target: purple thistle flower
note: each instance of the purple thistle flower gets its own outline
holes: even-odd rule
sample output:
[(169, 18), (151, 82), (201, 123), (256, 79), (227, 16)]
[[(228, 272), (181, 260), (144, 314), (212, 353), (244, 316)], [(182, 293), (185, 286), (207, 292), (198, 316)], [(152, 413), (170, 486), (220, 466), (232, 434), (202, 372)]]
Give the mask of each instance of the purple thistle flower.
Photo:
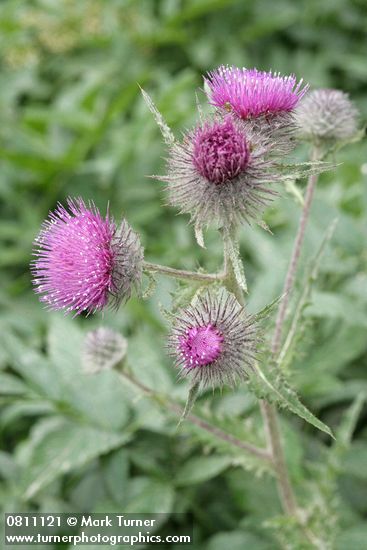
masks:
[(35, 292), (43, 296), (39, 299), (46, 303), (50, 309), (58, 310), (63, 308), (67, 312), (74, 311), (76, 315), (84, 311), (91, 313), (104, 308), (108, 304), (110, 297), (115, 307), (130, 297), (132, 288), (141, 279), (143, 253), (138, 236), (133, 231), (124, 219), (118, 227), (108, 214), (104, 219), (92, 202), (87, 208), (81, 197), (76, 200), (68, 199), (69, 211), (60, 204), (44, 223), (40, 233), (35, 242), (35, 259), (32, 263), (32, 273), (34, 277)]
[(189, 368), (208, 365), (217, 359), (222, 350), (223, 336), (215, 326), (210, 324), (200, 327), (193, 327), (187, 330), (186, 334), (179, 339), (179, 348), (184, 358), (185, 364)]
[(213, 387), (227, 385), (233, 386), (239, 381), (247, 378), (247, 373), (252, 366), (255, 359), (257, 338), (256, 333), (255, 318), (248, 316), (232, 294), (222, 290), (218, 295), (208, 291), (202, 296), (198, 298), (195, 302), (177, 313), (168, 342), (168, 349), (180, 371), (181, 376), (190, 378), (193, 384), (199, 384), (203, 387), (209, 386)]
[(357, 126), (358, 111), (350, 100), (348, 95), (342, 91), (331, 89), (319, 89), (311, 92), (301, 101), (295, 112), (295, 118), (298, 125), (300, 135), (308, 139), (333, 140), (342, 140), (350, 138), (357, 132)]
[(245, 169), (249, 160), (249, 151), (244, 133), (235, 126), (229, 117), (223, 123), (215, 122), (212, 124), (205, 124), (201, 127), (197, 128), (193, 136), (193, 163), (200, 175), (215, 184), (221, 184), (233, 179)]
[(243, 68), (220, 66), (217, 70), (210, 72), (205, 82), (209, 90), (209, 99), (214, 106), (235, 113), (240, 119), (256, 118), (262, 116), (268, 116), (291, 112), (296, 106), (307, 90), (307, 86), (303, 86), (303, 80), (297, 82), (295, 75), (283, 76), (279, 73), (275, 73)]
[(168, 175), (156, 177), (167, 184), (170, 205), (180, 208), (180, 213), (189, 213), (192, 221), (199, 229), (213, 223), (219, 226), (232, 226), (253, 219), (257, 221), (262, 210), (276, 193), (269, 185), (281, 180), (278, 160), (274, 158), (283, 154), (267, 136), (250, 128), (244, 128), (241, 122), (233, 119), (230, 114), (222, 119), (206, 122), (184, 135), (182, 143), (174, 142), (170, 147), (167, 165)]

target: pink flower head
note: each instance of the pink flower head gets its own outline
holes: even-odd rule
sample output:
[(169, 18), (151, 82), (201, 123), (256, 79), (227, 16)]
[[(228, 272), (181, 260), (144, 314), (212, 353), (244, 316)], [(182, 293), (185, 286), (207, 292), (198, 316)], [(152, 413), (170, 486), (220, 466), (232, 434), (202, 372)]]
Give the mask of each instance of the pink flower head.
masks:
[(256, 319), (247, 315), (234, 296), (223, 290), (217, 293), (208, 291), (187, 307), (179, 311), (176, 315), (168, 342), (168, 349), (183, 377), (189, 377), (194, 384), (199, 383), (202, 387), (209, 386), (235, 385), (238, 381), (247, 377), (248, 370), (252, 368), (256, 350), (257, 337), (256, 332)]
[(236, 177), (246, 168), (249, 158), (249, 152), (244, 133), (234, 125), (229, 116), (222, 122), (215, 122), (211, 124), (207, 123), (197, 128), (193, 136), (193, 163), (200, 175), (215, 184), (221, 184)]
[(184, 336), (180, 337), (179, 346), (180, 349), (185, 361), (185, 367), (190, 369), (195, 367), (208, 365), (217, 359), (222, 350), (223, 336), (216, 327), (209, 323), (208, 325), (200, 327), (193, 327), (189, 328)]
[(60, 204), (44, 223), (40, 233), (35, 242), (35, 253), (36, 259), (33, 263), (32, 268), (36, 293), (43, 295), (40, 299), (48, 305), (50, 309), (72, 311), (78, 314), (84, 311), (91, 313), (104, 308), (107, 304), (111, 295), (115, 298), (116, 304), (129, 297), (132, 285), (139, 279), (141, 271), (142, 251), (139, 240), (124, 220), (119, 228), (107, 214), (105, 220), (92, 202), (88, 208), (80, 197), (76, 200), (68, 199), (69, 211)]
[(167, 163), (168, 175), (155, 176), (166, 183), (170, 204), (179, 208), (181, 213), (190, 213), (192, 223), (198, 228), (203, 228), (212, 224), (229, 227), (253, 220), (257, 221), (263, 209), (276, 194), (272, 187), (275, 182), (281, 181), (282, 175), (278, 167), (283, 154), (267, 136), (253, 128), (244, 126), (243, 122), (230, 115), (224, 115), (201, 123), (185, 134), (182, 142), (176, 141), (170, 145)]
[(221, 66), (216, 70), (209, 73), (205, 81), (210, 91), (210, 101), (214, 106), (228, 110), (234, 113), (241, 119), (255, 118), (263, 115), (268, 116), (292, 111), (307, 91), (307, 86), (303, 86), (303, 80), (297, 81), (295, 75), (283, 76), (279, 73), (275, 73), (243, 68)]

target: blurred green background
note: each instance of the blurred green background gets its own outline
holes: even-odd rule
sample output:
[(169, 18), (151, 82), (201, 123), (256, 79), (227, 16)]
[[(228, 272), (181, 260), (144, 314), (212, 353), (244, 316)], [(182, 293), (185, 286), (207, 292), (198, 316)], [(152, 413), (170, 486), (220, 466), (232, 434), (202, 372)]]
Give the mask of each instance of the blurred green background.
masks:
[[(139, 85), (147, 90), (177, 135), (196, 120), (195, 90), (202, 85), (202, 74), (222, 63), (297, 74), (315, 87), (337, 87), (349, 93), (366, 120), (367, 110), (367, 10), (365, 0), (180, 0), (80, 0), (0, 1), (0, 236), (1, 240), (0, 335), (0, 506), (7, 511), (156, 511), (193, 513), (197, 548), (209, 550), (304, 548), (290, 536), (282, 519), (267, 521), (281, 514), (273, 479), (262, 473), (240, 453), (188, 425), (175, 432), (175, 419), (116, 380), (114, 372), (87, 378), (80, 369), (80, 343), (85, 332), (102, 324), (119, 329), (129, 338), (129, 365), (144, 384), (182, 400), (186, 390), (163, 352), (166, 325), (159, 305), (168, 306), (175, 283), (160, 279), (154, 297), (144, 303), (133, 298), (120, 312), (86, 319), (72, 319), (46, 312), (31, 291), (29, 265), (33, 240), (49, 210), (69, 195), (92, 199), (105, 212), (108, 201), (114, 216), (125, 215), (142, 237), (148, 259), (175, 267), (216, 269), (222, 258), (217, 234), (208, 232), (206, 250), (198, 249), (186, 219), (165, 206), (162, 185), (144, 176), (163, 172), (165, 151), (158, 129), (141, 97)], [(332, 242), (328, 248), (305, 320), (298, 352), (292, 366), (292, 380), (306, 405), (335, 429), (360, 391), (367, 391), (367, 161), (364, 141), (340, 151), (335, 170), (321, 176), (306, 240), (303, 267), (316, 251), (328, 225), (336, 216), (339, 222)], [(363, 408), (350, 446), (331, 447), (328, 438), (285, 413), (283, 423), (290, 470), (302, 503), (315, 518), (315, 527), (337, 550), (366, 549), (367, 479), (367, 408)], [(255, 311), (280, 294), (299, 214), (299, 206), (283, 191), (265, 215), (273, 235), (249, 226), (242, 230), (241, 245), (250, 290), (249, 309)], [(203, 396), (196, 410), (214, 424), (261, 443), (256, 400), (243, 387), (233, 392)], [(184, 524), (167, 524), (178, 532)]]

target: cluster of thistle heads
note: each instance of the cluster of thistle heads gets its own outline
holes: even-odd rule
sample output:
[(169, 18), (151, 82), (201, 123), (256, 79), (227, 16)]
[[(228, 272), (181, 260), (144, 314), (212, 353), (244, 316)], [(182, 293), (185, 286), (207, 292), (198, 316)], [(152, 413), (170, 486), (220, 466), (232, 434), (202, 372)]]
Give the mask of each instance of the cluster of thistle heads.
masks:
[[(204, 118), (200, 112), (197, 126), (186, 132), (181, 140), (172, 139), (166, 140), (169, 149), (166, 175), (156, 177), (165, 183), (170, 204), (186, 214), (199, 232), (211, 225), (230, 231), (244, 223), (259, 223), (264, 209), (277, 192), (276, 185), (287, 179), (302, 176), (299, 167), (284, 160), (301, 139), (320, 142), (350, 139), (357, 131), (357, 111), (344, 92), (326, 89), (308, 92), (308, 86), (293, 75), (288, 76), (250, 69), (223, 66), (204, 76), (204, 88), (212, 113)], [(108, 212), (104, 218), (92, 202), (86, 203), (80, 198), (68, 198), (66, 207), (59, 205), (44, 223), (36, 240), (32, 268), (35, 290), (49, 309), (88, 314), (103, 310), (107, 305), (118, 306), (129, 299), (133, 290), (139, 291), (144, 269), (144, 253), (138, 234), (134, 232), (126, 220), (117, 223)], [(168, 347), (181, 373), (190, 376), (194, 383), (213, 386), (234, 383), (245, 376), (256, 358), (256, 317), (249, 317), (232, 294), (223, 289), (203, 292), (188, 306), (176, 314), (169, 340)], [(109, 332), (107, 340), (99, 333), (98, 342), (92, 338), (87, 354), (97, 356), (104, 341), (110, 346), (112, 337)]]

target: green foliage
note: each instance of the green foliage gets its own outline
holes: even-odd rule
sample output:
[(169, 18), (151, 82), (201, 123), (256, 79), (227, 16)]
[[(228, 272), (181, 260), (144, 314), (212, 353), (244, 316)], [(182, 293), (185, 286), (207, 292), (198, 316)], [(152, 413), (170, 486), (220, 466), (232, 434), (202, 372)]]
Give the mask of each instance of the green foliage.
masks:
[(255, 373), (251, 373), (249, 387), (256, 394), (259, 399), (265, 399), (276, 404), (280, 407), (286, 408), (301, 418), (315, 427), (333, 437), (332, 433), (329, 427), (315, 417), (300, 401), (296, 393), (290, 385), (284, 375), (276, 370), (276, 366), (273, 365), (268, 369), (256, 367)]
[[(162, 206), (161, 185), (144, 176), (163, 172), (165, 145), (138, 86), (148, 91), (166, 122), (160, 124), (169, 139), (168, 125), (176, 136), (195, 121), (195, 88), (202, 85), (201, 74), (223, 62), (302, 75), (312, 86), (337, 87), (351, 93), (366, 120), (365, 4), (358, 0), (325, 0), (321, 2), (282, 0), (276, 6), (268, 0), (141, 0), (18, 1), (2, 0), (0, 14), (0, 225), (2, 282), (0, 292), (0, 507), (7, 511), (155, 511), (193, 513), (197, 547), (206, 550), (249, 548), (256, 550), (311, 547), (299, 526), (283, 516), (268, 464), (218, 436), (218, 429), (261, 448), (264, 444), (255, 400), (246, 388), (199, 396), (191, 413), (214, 428), (211, 432), (186, 419), (176, 431), (178, 416), (163, 401), (156, 401), (111, 371), (88, 377), (82, 372), (79, 349), (85, 333), (105, 323), (129, 338), (128, 369), (139, 381), (183, 407), (188, 388), (177, 376), (163, 351), (165, 322), (160, 312), (184, 304), (197, 292), (197, 285), (179, 287), (159, 276), (146, 280), (147, 301), (131, 300), (118, 314), (107, 312), (104, 318), (73, 319), (45, 312), (32, 292), (29, 271), (32, 242), (49, 209), (69, 195), (93, 199), (103, 212), (108, 205), (117, 218), (124, 214), (142, 237), (148, 260), (189, 270), (201, 265), (210, 273), (223, 263), (217, 233), (205, 232), (205, 248), (199, 248), (185, 218)], [(322, 548), (341, 550), (365, 548), (367, 502), (365, 405), (362, 394), (367, 392), (366, 347), (367, 276), (366, 245), (367, 195), (364, 141), (336, 151), (327, 159), (337, 167), (321, 176), (308, 229), (288, 329), (300, 303), (296, 335), (284, 359), (284, 376), (264, 371), (266, 382), (252, 381), (257, 393), (270, 398), (311, 422), (307, 424), (290, 414), (284, 415), (282, 429), (288, 464), (306, 523)], [(258, 227), (242, 229), (238, 245), (247, 273), (244, 281), (236, 250), (230, 251), (236, 278), (249, 289), (248, 310), (272, 317), (267, 305), (280, 295), (297, 224), (304, 183), (289, 181), (265, 216), (272, 234)], [(317, 278), (304, 280), (303, 273), (312, 274), (315, 263), (308, 264), (322, 245), (322, 237), (335, 217), (339, 221), (317, 267)], [(329, 425), (336, 437), (335, 442), (312, 426), (328, 431)], [(307, 151), (300, 150), (297, 162), (307, 162)], [(203, 247), (203, 236), (197, 227), (196, 238)], [(296, 388), (289, 392), (284, 378)], [(267, 320), (265, 340), (271, 335)]]

